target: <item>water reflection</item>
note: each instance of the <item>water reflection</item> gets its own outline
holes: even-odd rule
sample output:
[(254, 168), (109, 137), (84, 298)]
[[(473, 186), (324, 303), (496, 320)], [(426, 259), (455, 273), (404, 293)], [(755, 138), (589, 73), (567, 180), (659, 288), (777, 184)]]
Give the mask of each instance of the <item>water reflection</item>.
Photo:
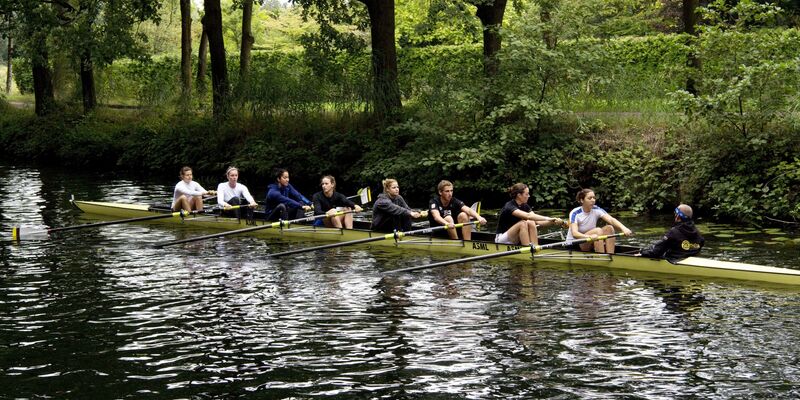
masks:
[[(287, 247), (285, 242), (245, 236), (154, 250), (152, 243), (199, 234), (198, 228), (148, 224), (106, 226), (46, 241), (0, 244), (3, 258), (0, 273), (0, 325), (3, 367), (0, 373), (0, 397), (149, 398), (231, 397), (448, 398), (771, 397), (797, 397), (800, 386), (797, 316), (800, 311), (800, 298), (796, 289), (640, 274), (630, 275), (588, 268), (496, 261), (388, 277), (382, 271), (437, 260), (440, 256), (381, 248), (338, 249), (273, 260), (263, 254)], [(69, 193), (82, 198), (127, 202), (161, 200), (171, 189), (171, 182), (140, 182), (115, 178), (0, 167), (0, 224), (5, 232), (15, 223), (65, 226), (87, 219), (68, 208)], [(31, 190), (19, 193), (22, 176)], [(640, 221), (639, 229), (663, 229)], [(779, 265), (791, 261), (771, 259)]]

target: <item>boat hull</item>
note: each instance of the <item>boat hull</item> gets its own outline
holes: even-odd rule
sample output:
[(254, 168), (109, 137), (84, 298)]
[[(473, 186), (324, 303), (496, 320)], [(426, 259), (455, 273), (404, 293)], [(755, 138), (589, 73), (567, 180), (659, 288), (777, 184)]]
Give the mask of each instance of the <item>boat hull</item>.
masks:
[[(540, 261), (621, 270), (703, 277), (717, 279), (730, 279), (791, 285), (800, 285), (800, 270), (773, 267), (742, 263), (715, 260), (697, 257), (690, 257), (674, 264), (662, 259), (653, 259), (622, 254), (613, 255), (554, 249), (532, 254), (517, 254), (504, 257), (534, 262)], [(424, 236), (411, 236), (393, 240), (370, 241), (369, 246), (385, 246), (456, 255), (465, 257), (482, 255), (512, 250), (520, 247), (478, 240), (468, 241), (442, 239)], [(347, 241), (386, 235), (365, 230), (325, 228), (306, 225), (293, 225), (283, 228), (265, 228), (247, 234), (291, 240)], [(130, 218), (161, 214), (165, 211), (151, 210), (148, 205), (82, 201), (75, 200), (72, 204), (85, 213), (120, 218)], [(225, 230), (232, 230), (266, 224), (262, 221), (248, 221), (209, 215), (191, 215), (184, 218), (179, 216), (151, 221), (159, 223), (179, 224)]]

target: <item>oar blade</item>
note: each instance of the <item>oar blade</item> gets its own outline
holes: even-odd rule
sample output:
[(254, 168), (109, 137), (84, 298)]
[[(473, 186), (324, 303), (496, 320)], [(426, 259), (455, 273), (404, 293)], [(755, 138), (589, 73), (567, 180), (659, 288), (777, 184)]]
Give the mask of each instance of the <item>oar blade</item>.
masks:
[(369, 187), (364, 187), (366, 188), (359, 189), (357, 193), (359, 195), (361, 204), (363, 205), (368, 203), (372, 201), (371, 190)]
[[(480, 201), (473, 203), (470, 207), (470, 208), (477, 213), (476, 214), (480, 215), (481, 205), (481, 201)], [(472, 232), (476, 232), (478, 229), (477, 223), (476, 225), (472, 225), (471, 228)]]
[(12, 240), (16, 241), (29, 240), (44, 240), (49, 239), (50, 235), (47, 228), (21, 227), (13, 227), (11, 235)]

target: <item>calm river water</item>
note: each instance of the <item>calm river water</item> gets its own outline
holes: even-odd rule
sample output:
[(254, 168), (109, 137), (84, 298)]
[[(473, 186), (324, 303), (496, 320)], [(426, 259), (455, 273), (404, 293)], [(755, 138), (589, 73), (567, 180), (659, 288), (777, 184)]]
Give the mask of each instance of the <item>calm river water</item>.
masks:
[[(800, 397), (800, 288), (653, 275), (615, 273), (607, 270), (495, 261), (388, 277), (381, 272), (445, 257), (367, 248), (347, 248), (275, 260), (263, 258), (266, 253), (288, 248), (290, 244), (245, 236), (156, 250), (153, 243), (206, 232), (157, 224), (135, 224), (76, 231), (53, 240), (0, 244), (0, 398), (354, 398), (701, 398)], [(69, 195), (92, 200), (139, 202), (168, 199), (174, 181), (136, 181), (77, 173), (0, 166), (0, 224), (5, 239), (13, 226), (64, 226), (91, 221), (68, 206)], [(709, 245), (706, 256), (800, 269), (800, 240), (795, 233), (702, 223)], [(644, 244), (663, 232), (668, 220), (617, 215), (640, 235), (627, 241)], [(263, 186), (253, 185), (260, 197)]]

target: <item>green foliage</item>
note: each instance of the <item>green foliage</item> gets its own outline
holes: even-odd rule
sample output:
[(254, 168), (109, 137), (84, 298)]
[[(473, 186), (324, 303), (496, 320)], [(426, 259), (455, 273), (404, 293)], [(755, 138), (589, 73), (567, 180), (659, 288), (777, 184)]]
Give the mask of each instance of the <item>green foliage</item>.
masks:
[(32, 66), (29, 58), (24, 58), (18, 57), (13, 59), (13, 79), (20, 93), (25, 94), (33, 93), (33, 87)]
[[(400, 84), (406, 116), (392, 126), (379, 126), (364, 112), (370, 105), (370, 55), (365, 47), (351, 46), (350, 51), (326, 52), (324, 45), (307, 51), (254, 51), (250, 81), (236, 95), (232, 117), (221, 124), (204, 115), (209, 98), (195, 98), (200, 107), (185, 115), (177, 112), (180, 66), (176, 56), (117, 62), (95, 71), (101, 101), (140, 105), (144, 110), (79, 118), (73, 114), (37, 120), (16, 109), (0, 116), (0, 145), (10, 149), (8, 159), (141, 170), (170, 170), (187, 163), (204, 170), (220, 170), (232, 162), (256, 176), (265, 176), (277, 165), (291, 167), (294, 176), (312, 183), (323, 173), (332, 173), (345, 184), (371, 184), (376, 190), (381, 178), (398, 177), (406, 197), (416, 202), (429, 196), (440, 178), (455, 182), (460, 198), (498, 205), (505, 200), (503, 189), (517, 181), (530, 184), (535, 207), (570, 207), (578, 187), (594, 186), (606, 206), (649, 212), (670, 209), (679, 201), (691, 203), (698, 211), (759, 222), (769, 218), (796, 219), (800, 120), (795, 115), (798, 90), (796, 55), (800, 49), (800, 33), (793, 29), (709, 29), (698, 37), (660, 34), (604, 40), (585, 37), (566, 10), (578, 5), (562, 1), (552, 20), (543, 21), (536, 8), (518, 9), (504, 32), (499, 74), (494, 82), (484, 81), (480, 44), (431, 45), (451, 34), (439, 24), (398, 52)], [(238, 55), (229, 47), (228, 67), (233, 85), (238, 83)], [(700, 96), (679, 91), (693, 72)], [(703, 61), (699, 74), (685, 66), (690, 51)], [(499, 99), (493, 108), (485, 106), (486, 89), (494, 87)], [(24, 65), (17, 68), (17, 78), (31, 79)], [(556, 40), (548, 47), (543, 39), (549, 34)], [(676, 103), (667, 103), (666, 94), (672, 92)], [(674, 104), (687, 112), (680, 119)], [(661, 111), (656, 118), (641, 112)]]
[(561, 0), (557, 17), (563, 21), (558, 24), (564, 28), (564, 35), (569, 38), (586, 37), (604, 38), (630, 36), (642, 36), (655, 33), (659, 30), (668, 32), (676, 23), (665, 17), (665, 9), (669, 7), (669, 2), (659, 2), (644, 0)]
[(601, 197), (608, 200), (614, 208), (630, 209), (635, 212), (645, 212), (661, 210), (667, 206), (678, 202), (675, 189), (678, 185), (677, 177), (672, 173), (675, 167), (674, 155), (663, 156), (655, 154), (649, 149), (643, 146), (623, 148), (605, 152), (602, 156), (595, 159), (595, 154), (590, 153), (586, 155), (586, 163), (596, 163), (597, 167), (596, 175), (598, 183), (594, 188)]
[(797, 97), (798, 73), (800, 66), (796, 54), (800, 47), (800, 34), (796, 31), (763, 31), (756, 35), (734, 31), (715, 30), (704, 33), (698, 41), (698, 54), (703, 63), (703, 70), (696, 80), (700, 96), (694, 96), (684, 91), (676, 91), (673, 96), (677, 104), (687, 115), (692, 122), (705, 121), (710, 125), (737, 132), (744, 137), (768, 130), (771, 123), (781, 121), (786, 114), (794, 109)]
[(791, 162), (783, 161), (769, 169), (765, 175), (771, 178), (759, 186), (761, 196), (759, 204), (763, 207), (764, 213), (769, 216), (790, 218), (794, 221), (800, 220), (800, 159), (794, 158)]
[(396, 4), (396, 19), (398, 44), (402, 47), (421, 47), (435, 45), (459, 45), (479, 43), (482, 35), (480, 21), (475, 17), (476, 7), (465, 1), (429, 0), (399, 0)]
[(480, 106), (479, 100), (482, 96), (483, 71), (481, 62), (482, 54), (481, 48), (476, 45), (467, 45), (463, 46), (432, 46), (417, 48), (401, 49), (398, 54), (401, 91), (406, 99), (412, 100), (406, 102), (409, 112), (422, 118), (429, 117), (435, 119), (442, 115), (452, 116), (468, 114)]

